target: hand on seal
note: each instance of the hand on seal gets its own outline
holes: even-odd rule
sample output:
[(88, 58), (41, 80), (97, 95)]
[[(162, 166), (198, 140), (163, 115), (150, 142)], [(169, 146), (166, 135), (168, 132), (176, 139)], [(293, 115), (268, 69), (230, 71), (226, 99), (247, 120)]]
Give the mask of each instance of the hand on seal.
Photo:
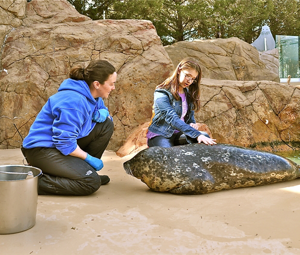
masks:
[(201, 135), (197, 137), (198, 144), (199, 143), (201, 143), (202, 142), (207, 145), (213, 145), (217, 144), (216, 141), (216, 139), (212, 139), (207, 137), (203, 135)]

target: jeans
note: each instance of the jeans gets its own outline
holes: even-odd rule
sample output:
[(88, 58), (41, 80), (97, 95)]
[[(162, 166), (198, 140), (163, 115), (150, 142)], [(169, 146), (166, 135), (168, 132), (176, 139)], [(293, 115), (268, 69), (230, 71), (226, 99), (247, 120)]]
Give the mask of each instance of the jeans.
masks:
[[(159, 146), (162, 147), (171, 147), (181, 145), (189, 144), (198, 142), (196, 138), (191, 138), (186, 136), (180, 132), (178, 133), (174, 133), (170, 138), (166, 138), (162, 136), (157, 136), (153, 138), (150, 139), (149, 138), (147, 143), (149, 147)], [(210, 138), (210, 137), (207, 133), (203, 132), (206, 137)]]
[[(42, 170), (43, 174), (39, 179), (38, 184), (38, 191), (39, 195), (48, 195), (52, 194), (61, 195), (88, 195), (93, 193), (99, 189), (101, 185), (100, 177), (93, 167), (83, 160), (79, 158), (68, 155), (66, 156), (55, 148), (36, 147), (36, 148), (29, 149), (21, 148), (23, 154), (29, 164)], [(94, 128), (88, 136), (78, 139), (77, 143), (81, 149), (85, 151), (92, 156), (99, 158), (101, 157), (105, 150), (113, 133), (114, 127), (113, 122), (108, 118), (105, 122), (96, 124)]]

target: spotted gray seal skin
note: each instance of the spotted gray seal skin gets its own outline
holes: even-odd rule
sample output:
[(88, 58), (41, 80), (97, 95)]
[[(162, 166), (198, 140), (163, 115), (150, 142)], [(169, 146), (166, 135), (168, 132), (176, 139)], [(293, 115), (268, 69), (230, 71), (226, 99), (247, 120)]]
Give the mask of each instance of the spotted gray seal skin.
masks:
[(300, 177), (299, 166), (290, 160), (275, 154), (223, 144), (218, 144), (213, 146), (209, 146), (202, 144), (189, 144), (170, 148), (152, 147), (144, 150), (135, 155), (134, 157), (123, 164), (125, 171), (144, 182), (151, 190), (159, 192), (168, 192), (176, 194), (204, 194), (229, 189), (263, 185), (292, 180)]

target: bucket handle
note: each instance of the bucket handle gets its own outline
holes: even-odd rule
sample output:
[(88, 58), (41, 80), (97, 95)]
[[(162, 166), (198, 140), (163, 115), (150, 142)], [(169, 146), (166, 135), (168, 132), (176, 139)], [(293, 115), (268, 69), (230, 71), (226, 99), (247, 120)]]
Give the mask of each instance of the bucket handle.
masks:
[(12, 172), (0, 171), (0, 175), (1, 173), (4, 174), (19, 174), (17, 175), (21, 174), (22, 176), (22, 174), (27, 175), (32, 175), (34, 174), (30, 171), (27, 173), (16, 172)]

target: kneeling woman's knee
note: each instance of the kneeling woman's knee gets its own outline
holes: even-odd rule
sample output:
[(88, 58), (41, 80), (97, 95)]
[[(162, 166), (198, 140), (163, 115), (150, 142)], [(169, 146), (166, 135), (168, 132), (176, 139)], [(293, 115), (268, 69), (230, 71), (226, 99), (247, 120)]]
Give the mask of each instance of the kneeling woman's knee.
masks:
[(100, 188), (101, 184), (101, 180), (99, 175), (95, 171), (87, 170), (87, 175), (79, 178), (73, 179), (58, 177), (52, 176), (47, 174), (43, 174), (39, 179), (38, 186), (38, 190), (40, 195), (49, 195), (53, 194), (58, 195), (69, 195), (82, 196), (89, 195), (95, 192)]
[(76, 180), (70, 180), (70, 184), (73, 183), (72, 186), (73, 186), (72, 191), (74, 195), (82, 196), (89, 195), (95, 192), (100, 188), (101, 184), (101, 180), (99, 175), (94, 171), (92, 171), (90, 170), (86, 173), (90, 175), (87, 175), (80, 179)]

